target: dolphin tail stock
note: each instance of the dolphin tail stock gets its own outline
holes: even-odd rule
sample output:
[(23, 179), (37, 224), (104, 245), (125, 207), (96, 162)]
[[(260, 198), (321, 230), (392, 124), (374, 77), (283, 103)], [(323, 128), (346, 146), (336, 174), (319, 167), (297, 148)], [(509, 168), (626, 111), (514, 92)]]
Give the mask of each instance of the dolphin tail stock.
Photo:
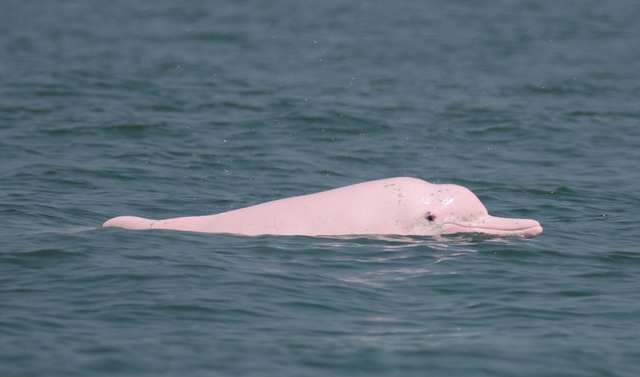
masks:
[(111, 219), (105, 222), (101, 227), (114, 227), (133, 230), (139, 230), (152, 229), (154, 224), (157, 220), (153, 220), (139, 217), (131, 216), (119, 216)]

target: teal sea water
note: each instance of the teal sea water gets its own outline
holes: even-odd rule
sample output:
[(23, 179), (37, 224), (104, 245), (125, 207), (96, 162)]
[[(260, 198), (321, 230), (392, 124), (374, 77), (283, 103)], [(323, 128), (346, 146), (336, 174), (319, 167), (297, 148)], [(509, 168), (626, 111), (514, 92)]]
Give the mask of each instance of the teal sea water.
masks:
[[(592, 1), (263, 1), (8, 1), (2, 1), (0, 16), (0, 376), (8, 376), (564, 376), (639, 376), (640, 366), (640, 4), (634, 0)], [(537, 219), (545, 232), (532, 240), (456, 235), (443, 240), (426, 237), (258, 237), (99, 228), (105, 220), (121, 214), (157, 218), (211, 214), (276, 199), (394, 176), (410, 176), (436, 183), (459, 183), (475, 192), (493, 215)]]

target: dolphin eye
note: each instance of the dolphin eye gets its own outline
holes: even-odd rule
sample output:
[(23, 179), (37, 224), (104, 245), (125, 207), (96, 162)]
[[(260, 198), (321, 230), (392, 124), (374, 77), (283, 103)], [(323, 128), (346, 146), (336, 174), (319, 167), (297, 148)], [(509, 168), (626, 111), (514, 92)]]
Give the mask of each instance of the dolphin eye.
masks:
[(427, 214), (427, 216), (425, 217), (429, 222), (433, 222), (435, 220), (435, 216), (431, 214)]

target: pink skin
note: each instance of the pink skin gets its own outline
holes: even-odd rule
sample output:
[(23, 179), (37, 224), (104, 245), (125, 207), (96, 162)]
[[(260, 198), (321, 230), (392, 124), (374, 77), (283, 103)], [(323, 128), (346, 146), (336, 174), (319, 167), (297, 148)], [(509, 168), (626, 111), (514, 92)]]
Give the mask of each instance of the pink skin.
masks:
[(418, 179), (401, 177), (367, 182), (313, 194), (283, 199), (214, 215), (156, 220), (127, 216), (114, 218), (104, 223), (103, 227), (116, 227), (135, 230), (160, 229), (214, 233), (228, 233), (253, 236), (266, 234), (277, 235), (330, 236), (343, 235), (408, 235), (429, 236), (460, 233), (479, 233), (504, 237), (510, 236), (532, 238), (541, 234), (543, 230), (536, 220), (491, 217), (482, 203), (471, 191), (461, 186), (446, 184), (432, 184)]

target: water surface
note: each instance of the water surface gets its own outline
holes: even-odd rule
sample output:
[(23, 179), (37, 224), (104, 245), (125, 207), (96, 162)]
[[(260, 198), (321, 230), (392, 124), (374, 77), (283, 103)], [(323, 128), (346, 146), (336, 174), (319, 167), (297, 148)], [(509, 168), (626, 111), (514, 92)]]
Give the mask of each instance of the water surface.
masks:
[[(640, 374), (639, 213), (640, 207), (640, 68), (640, 6), (631, 0), (546, 2), (346, 1), (195, 1), (185, 5), (167, 1), (70, 1), (5, 1), (0, 18), (0, 333), (0, 374), (4, 376), (53, 376), (120, 375), (139, 376), (281, 375), (634, 376)], [(393, 176), (411, 176), (432, 182), (461, 184), (475, 192), (494, 216), (536, 218), (546, 231), (533, 240), (456, 236), (443, 239), (396, 237), (249, 237), (157, 231), (140, 232), (99, 228), (104, 221), (119, 214), (157, 218), (210, 214), (282, 198)]]

